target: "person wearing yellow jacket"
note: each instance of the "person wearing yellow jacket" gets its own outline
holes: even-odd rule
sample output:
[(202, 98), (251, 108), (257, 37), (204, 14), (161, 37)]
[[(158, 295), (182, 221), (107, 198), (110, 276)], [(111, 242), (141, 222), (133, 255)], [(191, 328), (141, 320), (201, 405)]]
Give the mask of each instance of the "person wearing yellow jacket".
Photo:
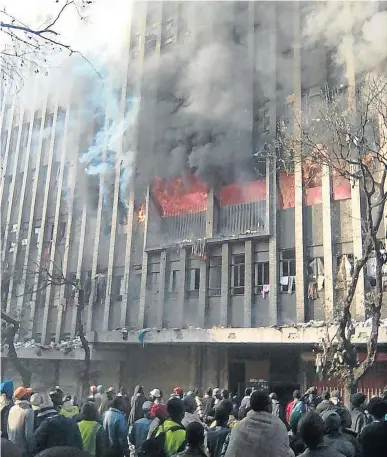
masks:
[(180, 424), (184, 416), (184, 409), (182, 401), (178, 398), (171, 398), (167, 404), (167, 410), (169, 417), (157, 430), (156, 437), (161, 433), (165, 433), (165, 451), (168, 457), (169, 457), (185, 449), (186, 433), (184, 427)]
[(98, 413), (95, 405), (91, 403), (87, 403), (83, 406), (82, 411), (78, 425), (82, 438), (83, 446), (83, 450), (89, 452), (92, 456), (97, 457), (102, 457), (104, 449), (103, 448), (104, 443), (103, 440), (103, 428), (98, 421)]
[(79, 408), (73, 404), (73, 401), (71, 395), (67, 395), (64, 399), (64, 401), (59, 413), (61, 415), (67, 418), (73, 418), (77, 415), (79, 414)]

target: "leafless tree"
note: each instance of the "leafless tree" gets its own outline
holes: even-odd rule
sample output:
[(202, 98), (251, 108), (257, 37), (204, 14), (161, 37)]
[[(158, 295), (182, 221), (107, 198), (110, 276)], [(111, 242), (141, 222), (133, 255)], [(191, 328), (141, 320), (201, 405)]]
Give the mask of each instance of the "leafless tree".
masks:
[(81, 20), (85, 20), (85, 13), (88, 5), (92, 4), (92, 0), (50, 0), (54, 3), (58, 4), (58, 9), (56, 15), (37, 28), (25, 23), (14, 15), (11, 10), (9, 10), (4, 7), (0, 10), (0, 34), (2, 45), (0, 49), (0, 67), (2, 82), (5, 85), (12, 84), (18, 88), (22, 83), (25, 68), (30, 68), (36, 73), (47, 72), (49, 58), (53, 53), (60, 52), (66, 52), (70, 55), (76, 53), (80, 55), (91, 64), (83, 54), (61, 39), (60, 35), (56, 28), (66, 10), (71, 9), (75, 10)]
[[(337, 331), (333, 338), (327, 338), (321, 343), (320, 350), (323, 373), (340, 381), (345, 389), (347, 397), (355, 390), (359, 381), (374, 364), (376, 356), (384, 289), (383, 284), (384, 265), (386, 260), (383, 242), (377, 237), (385, 213), (387, 197), (387, 77), (373, 74), (365, 76), (357, 88), (347, 88), (321, 93), (320, 97), (305, 102), (301, 114), (293, 112), (294, 122), (281, 122), (277, 143), (277, 159), (288, 165), (298, 160), (302, 160), (302, 165), (309, 164), (309, 169), (318, 167), (320, 173), (327, 173), (350, 182), (352, 186), (359, 189), (362, 209), (362, 236), (363, 248), (362, 255), (354, 259), (350, 280), (346, 281), (343, 297), (336, 297), (334, 321), (337, 325)], [(365, 360), (359, 362), (356, 348), (352, 341), (354, 333), (353, 310), (359, 279), (371, 260), (375, 269), (375, 283), (365, 295), (366, 316), (370, 322), (370, 333), (367, 343), (367, 350)]]

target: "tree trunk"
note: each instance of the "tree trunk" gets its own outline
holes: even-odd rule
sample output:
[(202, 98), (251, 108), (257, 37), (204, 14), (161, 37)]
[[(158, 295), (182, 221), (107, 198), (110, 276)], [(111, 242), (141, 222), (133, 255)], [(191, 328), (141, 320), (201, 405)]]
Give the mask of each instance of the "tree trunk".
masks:
[(357, 380), (356, 382), (353, 376), (352, 378), (347, 380), (347, 381), (344, 385), (344, 403), (346, 407), (350, 410), (351, 408), (351, 404), (350, 400), (352, 395), (353, 394), (357, 392)]

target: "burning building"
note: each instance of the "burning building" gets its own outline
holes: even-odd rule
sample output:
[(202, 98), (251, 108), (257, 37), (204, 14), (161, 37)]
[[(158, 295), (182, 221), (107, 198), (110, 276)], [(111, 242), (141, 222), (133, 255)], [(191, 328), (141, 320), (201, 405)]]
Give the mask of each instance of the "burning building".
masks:
[[(334, 23), (331, 37), (310, 36), (310, 28), (323, 28), (322, 11), (311, 2), (141, 2), (133, 4), (127, 53), (120, 62), (120, 81), (111, 94), (97, 97), (104, 109), (94, 107), (89, 85), (78, 82), (81, 93), (64, 100), (57, 93), (41, 101), (35, 88), (33, 109), (21, 107), (11, 101), (2, 104), (1, 121), (2, 181), (1, 185), (2, 309), (21, 322), (16, 349), (35, 374), (35, 382), (74, 391), (84, 354), (76, 338), (78, 295), (69, 284), (42, 284), (42, 268), (50, 274), (58, 267), (67, 279), (81, 283), (85, 301), (83, 320), (86, 337), (91, 349), (92, 382), (132, 388), (139, 383), (169, 391), (176, 383), (186, 389), (211, 385), (241, 389), (252, 378), (267, 380), (280, 394), (286, 395), (296, 387), (315, 382), (315, 345), (325, 334), (323, 323), (331, 318), (340, 289), (336, 274), (349, 271), (352, 259), (362, 248), (359, 190), (340, 177), (319, 175), (311, 163), (287, 172), (264, 153), (266, 145), (275, 138), (279, 121), (293, 107), (319, 96), (327, 86), (344, 87), (355, 74), (358, 56), (333, 41), (352, 34)], [(356, 319), (365, 321), (365, 281), (356, 291)], [(370, 376), (368, 382), (371, 387), (387, 384), (387, 367), (382, 355), (375, 369), (380, 385)], [(363, 22), (386, 11), (381, 1), (362, 17)], [(361, 345), (369, 329), (358, 326), (354, 340)], [(381, 327), (380, 343), (387, 344), (387, 332)], [(341, 11), (349, 6), (336, 2)]]

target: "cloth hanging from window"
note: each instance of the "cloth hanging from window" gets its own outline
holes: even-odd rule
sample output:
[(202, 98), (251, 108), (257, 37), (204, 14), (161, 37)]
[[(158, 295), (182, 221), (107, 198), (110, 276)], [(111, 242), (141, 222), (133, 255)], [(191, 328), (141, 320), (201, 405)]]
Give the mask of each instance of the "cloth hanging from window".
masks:
[(270, 285), (268, 284), (264, 285), (263, 284), (262, 293), (262, 297), (265, 298), (266, 298), (266, 296), (270, 291)]
[(351, 273), (352, 267), (347, 255), (343, 255), (339, 264), (339, 266), (337, 272), (337, 281), (339, 282), (343, 282), (350, 281), (351, 279)]
[(308, 298), (314, 300), (318, 298), (317, 287), (317, 282), (315, 281), (310, 281), (308, 285)]
[(293, 288), (295, 280), (295, 276), (289, 276), (288, 287), (288, 293), (291, 294), (293, 293)]
[(282, 276), (280, 279), (280, 285), (283, 286), (288, 286), (289, 282), (289, 276)]

